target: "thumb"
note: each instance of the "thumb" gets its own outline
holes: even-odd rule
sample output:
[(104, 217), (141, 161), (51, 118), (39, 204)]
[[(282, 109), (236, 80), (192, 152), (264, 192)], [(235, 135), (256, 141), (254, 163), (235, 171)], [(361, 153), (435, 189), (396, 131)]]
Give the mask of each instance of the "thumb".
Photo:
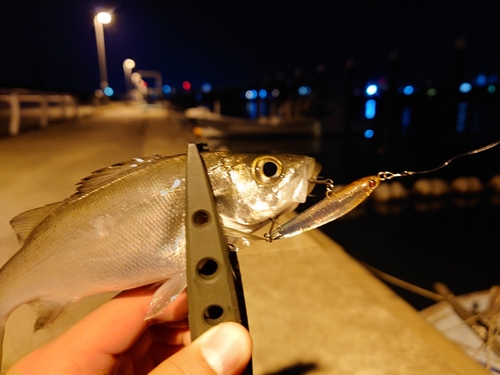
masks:
[(150, 375), (191, 375), (236, 375), (241, 373), (245, 368), (250, 359), (252, 350), (252, 342), (249, 332), (241, 325), (236, 323), (229, 322), (222, 323), (210, 329), (190, 344), (163, 362), (150, 373)]

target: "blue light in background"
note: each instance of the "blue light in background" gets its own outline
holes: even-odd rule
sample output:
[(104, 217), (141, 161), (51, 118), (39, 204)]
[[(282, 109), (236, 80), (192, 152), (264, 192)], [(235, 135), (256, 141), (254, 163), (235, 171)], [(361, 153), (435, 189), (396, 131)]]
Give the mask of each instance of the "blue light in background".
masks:
[(258, 109), (257, 102), (255, 101), (250, 101), (246, 102), (246, 108), (248, 115), (250, 119), (256, 119), (258, 114)]
[(488, 93), (492, 94), (496, 91), (496, 87), (493, 85), (489, 85), (487, 89)]
[(376, 111), (376, 101), (372, 99), (369, 99), (365, 104), (365, 117), (368, 119), (372, 119), (375, 117)]
[(481, 74), (477, 76), (475, 80), (475, 84), (478, 86), (485, 86), (487, 82), (487, 79), (485, 75)]
[(110, 87), (109, 86), (107, 87), (103, 90), (105, 95), (109, 97), (113, 95), (114, 94), (114, 90)]
[(458, 110), (456, 128), (456, 132), (459, 134), (465, 133), (464, 132), (466, 128), (467, 112), (468, 104), (464, 102), (460, 102), (458, 106)]
[(367, 87), (365, 93), (369, 96), (375, 95), (378, 91), (378, 89), (377, 85), (372, 84)]
[(472, 87), (471, 83), (465, 82), (460, 85), (459, 90), (462, 93), (467, 93), (471, 91)]
[(404, 87), (403, 92), (406, 95), (411, 95), (414, 91), (414, 90), (413, 86), (409, 85)]
[(201, 101), (202, 97), (202, 94), (198, 92), (198, 93), (195, 94), (195, 98), (197, 101)]
[(261, 89), (258, 94), (261, 99), (265, 99), (267, 96), (267, 91), (265, 89)]
[(403, 135), (407, 135), (409, 131), (409, 128), (411, 120), (411, 111), (410, 107), (407, 106), (406, 108), (405, 106), (402, 112), (402, 117), (401, 121), (402, 129), (402, 133)]
[(364, 137), (368, 139), (372, 138), (374, 135), (374, 131), (370, 129), (367, 129), (364, 133)]
[(172, 90), (171, 86), (167, 85), (163, 85), (162, 88), (162, 90), (164, 94), (169, 95), (172, 91)]
[(204, 83), (201, 87), (201, 90), (203, 93), (207, 93), (211, 91), (212, 90), (212, 86), (208, 83)]
[(307, 86), (302, 86), (298, 88), (298, 94), (302, 96), (305, 96), (310, 94), (311, 92), (311, 88)]

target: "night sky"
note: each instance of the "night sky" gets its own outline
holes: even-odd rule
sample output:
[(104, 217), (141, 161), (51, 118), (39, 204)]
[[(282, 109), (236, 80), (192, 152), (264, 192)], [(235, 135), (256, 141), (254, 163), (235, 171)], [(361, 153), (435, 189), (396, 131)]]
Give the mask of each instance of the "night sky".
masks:
[(471, 80), (478, 74), (498, 74), (500, 65), (500, 3), (496, 1), (314, 1), (230, 1), (100, 0), (2, 0), (0, 8), (0, 87), (21, 87), (91, 92), (100, 86), (93, 18), (98, 9), (111, 10), (114, 16), (113, 23), (104, 27), (109, 83), (118, 92), (123, 91), (124, 83), (122, 64), (125, 58), (135, 59), (139, 70), (161, 70), (164, 83), (179, 87), (184, 80), (190, 80), (195, 88), (208, 81), (215, 88), (251, 85), (275, 79), (279, 73), (290, 76), (299, 68), (305, 82), (313, 81), (317, 66), (324, 63), (329, 84), (334, 87), (342, 83), (346, 59), (354, 59), (358, 83), (387, 74), (389, 53), (396, 50), (400, 58), (401, 84), (410, 83), (420, 85), (430, 79), (441, 85), (449, 79), (453, 58), (455, 41), (462, 36), (467, 40), (466, 78)]

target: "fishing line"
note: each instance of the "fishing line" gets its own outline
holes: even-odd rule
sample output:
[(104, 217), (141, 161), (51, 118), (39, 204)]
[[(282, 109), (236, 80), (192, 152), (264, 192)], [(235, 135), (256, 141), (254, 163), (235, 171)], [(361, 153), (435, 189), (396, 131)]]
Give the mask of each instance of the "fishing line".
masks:
[(492, 148), (500, 144), (500, 140), (496, 141), (483, 147), (466, 152), (457, 155), (453, 157), (437, 167), (428, 170), (420, 171), (405, 171), (398, 173), (394, 173), (386, 171), (387, 172), (379, 172), (378, 177), (382, 180), (389, 180), (395, 177), (402, 177), (420, 174), (426, 174), (434, 172), (443, 168), (450, 164), (454, 160), (461, 157), (470, 155), (480, 153), (487, 150)]

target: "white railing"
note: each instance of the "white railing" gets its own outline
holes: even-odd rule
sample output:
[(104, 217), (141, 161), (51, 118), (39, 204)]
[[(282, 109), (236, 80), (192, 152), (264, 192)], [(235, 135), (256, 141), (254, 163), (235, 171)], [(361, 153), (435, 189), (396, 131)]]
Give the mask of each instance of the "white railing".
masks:
[[(10, 118), (9, 123), (9, 134), (16, 135), (19, 133), (21, 124), (21, 114), (27, 111), (33, 112), (38, 118), (38, 124), (43, 128), (48, 125), (49, 118), (49, 114), (56, 109), (50, 104), (57, 104), (58, 108), (57, 111), (61, 111), (59, 117), (63, 119), (69, 118), (68, 108), (73, 107), (73, 117), (78, 117), (78, 105), (76, 100), (73, 96), (66, 94), (36, 94), (12, 92), (13, 93), (0, 94), (0, 101), (8, 103), (9, 105)], [(35, 108), (22, 108), (21, 103), (37, 103), (40, 105)]]

